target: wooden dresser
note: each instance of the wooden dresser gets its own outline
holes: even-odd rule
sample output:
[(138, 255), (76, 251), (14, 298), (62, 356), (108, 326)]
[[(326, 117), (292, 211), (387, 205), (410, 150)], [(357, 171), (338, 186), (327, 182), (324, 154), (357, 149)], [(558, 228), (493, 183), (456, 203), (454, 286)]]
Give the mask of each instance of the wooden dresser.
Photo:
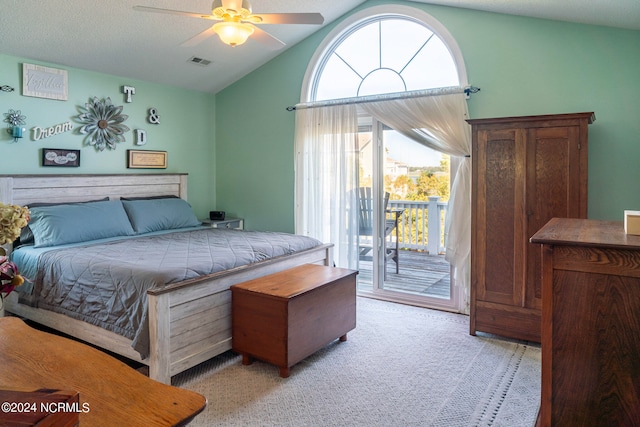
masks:
[(640, 236), (625, 235), (622, 222), (554, 218), (531, 238), (532, 243), (542, 244), (542, 376), (541, 405), (537, 426), (640, 426)]
[(585, 113), (467, 120), (472, 126), (472, 232), (471, 255), (470, 330), (472, 335), (480, 331), (518, 339), (539, 342), (541, 315), (540, 253), (529, 246), (529, 238), (553, 217), (587, 218), (587, 127), (595, 120), (594, 113)]

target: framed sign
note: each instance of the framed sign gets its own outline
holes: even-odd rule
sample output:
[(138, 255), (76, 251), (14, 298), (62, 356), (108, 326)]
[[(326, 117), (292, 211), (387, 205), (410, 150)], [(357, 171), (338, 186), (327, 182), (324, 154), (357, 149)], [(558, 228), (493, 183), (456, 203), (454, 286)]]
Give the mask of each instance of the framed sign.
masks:
[(80, 150), (52, 149), (54, 148), (42, 148), (42, 166), (74, 167), (80, 167)]
[(167, 168), (167, 151), (132, 150), (127, 150), (128, 156), (127, 168)]
[(66, 70), (57, 69), (41, 66), (31, 64), (23, 63), (23, 80), (22, 95), (36, 97), (53, 99), (58, 100), (68, 100), (68, 74)]

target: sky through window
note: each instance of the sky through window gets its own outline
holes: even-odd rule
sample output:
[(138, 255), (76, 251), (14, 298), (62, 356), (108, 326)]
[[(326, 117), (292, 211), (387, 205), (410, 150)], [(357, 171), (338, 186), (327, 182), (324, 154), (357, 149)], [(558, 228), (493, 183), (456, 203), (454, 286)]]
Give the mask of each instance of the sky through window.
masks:
[(443, 41), (437, 35), (424, 25), (410, 18), (401, 16), (385, 16), (372, 18), (354, 27), (342, 37), (329, 49), (322, 66), (317, 73), (314, 100), (318, 101), (443, 87), (459, 85), (459, 80), (454, 60)]

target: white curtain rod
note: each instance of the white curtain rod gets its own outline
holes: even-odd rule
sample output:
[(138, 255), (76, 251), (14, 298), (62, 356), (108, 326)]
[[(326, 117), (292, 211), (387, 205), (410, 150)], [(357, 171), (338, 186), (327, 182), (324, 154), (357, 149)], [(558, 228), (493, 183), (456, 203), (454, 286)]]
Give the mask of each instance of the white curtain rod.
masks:
[(320, 107), (350, 104), (357, 104), (361, 103), (382, 101), (413, 98), (418, 97), (445, 95), (460, 93), (465, 93), (469, 98), (471, 93), (476, 93), (480, 91), (480, 88), (473, 86), (467, 86), (465, 87), (457, 86), (443, 88), (420, 90), (388, 94), (382, 94), (358, 97), (344, 98), (322, 101), (299, 103), (293, 106), (286, 107), (286, 111), (293, 111), (297, 109), (313, 108)]

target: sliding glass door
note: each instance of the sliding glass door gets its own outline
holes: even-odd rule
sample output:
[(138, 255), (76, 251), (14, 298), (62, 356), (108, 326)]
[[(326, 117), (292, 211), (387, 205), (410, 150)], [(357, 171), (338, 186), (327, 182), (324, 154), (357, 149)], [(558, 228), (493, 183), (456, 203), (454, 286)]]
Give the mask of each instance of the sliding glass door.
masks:
[(444, 260), (444, 221), (449, 193), (449, 161), (448, 157), (412, 141), (374, 119), (368, 117), (360, 119), (358, 144), (359, 154), (359, 236), (358, 240), (359, 261), (358, 290), (361, 295), (439, 308), (452, 308), (450, 273), (450, 265)]

